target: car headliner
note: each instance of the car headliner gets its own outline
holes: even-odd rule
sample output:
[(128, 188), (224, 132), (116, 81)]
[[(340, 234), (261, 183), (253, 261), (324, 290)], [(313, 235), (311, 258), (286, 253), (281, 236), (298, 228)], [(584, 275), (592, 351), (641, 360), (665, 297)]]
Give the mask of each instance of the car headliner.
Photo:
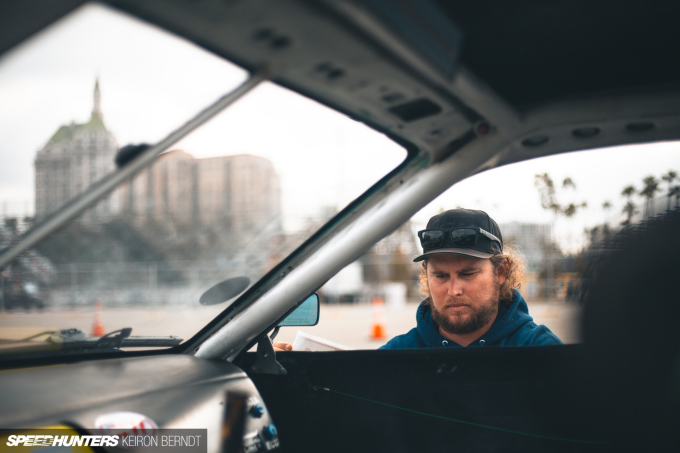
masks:
[(553, 1), (527, 0), (509, 2), (484, 0), (472, 2), (456, 2), (437, 0), (438, 4), (453, 22), (460, 24), (465, 38), (461, 59), (467, 67), (516, 108), (522, 110), (532, 105), (552, 100), (591, 93), (636, 89), (680, 82), (680, 62), (672, 55), (673, 44), (680, 42), (680, 33), (676, 20), (680, 13), (680, 5), (676, 2), (655, 2), (607, 0), (592, 1), (584, 0)]
[[(680, 40), (677, 18), (680, 14), (680, 3), (669, 1), (654, 2), (610, 0), (558, 0), (547, 2), (540, 0), (525, 0), (510, 2), (499, 0), (481, 0), (474, 2), (453, 2), (446, 0), (433, 0), (452, 26), (458, 27), (464, 36), (460, 57), (461, 62), (517, 109), (554, 99), (603, 91), (635, 89), (663, 84), (676, 84), (680, 79), (680, 63), (673, 55), (673, 44)], [(81, 4), (85, 0), (64, 0), (57, 2), (47, 0), (11, 1), (3, 2), (0, 23), (4, 32), (0, 37), (0, 54)], [(108, 2), (134, 13), (134, 2), (113, 0)], [(408, 8), (411, 1), (392, 1), (396, 7)], [(155, 22), (150, 8), (145, 10), (145, 20)], [(187, 9), (193, 9), (196, 2), (172, 2), (178, 4), (185, 3)], [(201, 29), (191, 29), (191, 33), (198, 39)], [(240, 3), (232, 0), (224, 5)], [(182, 21), (179, 14), (174, 20)]]
[[(411, 159), (368, 194), (353, 204), (272, 272), (267, 281), (247, 294), (230, 319), (256, 299), (269, 299), (257, 316), (230, 324), (230, 337), (217, 335), (198, 351), (207, 357), (232, 356), (253, 339), (252, 331), (262, 332), (294, 303), (395, 228), (450, 185), (476, 173), (508, 163), (579, 149), (676, 139), (680, 133), (680, 63), (671, 52), (679, 41), (680, 28), (674, 24), (680, 6), (675, 2), (552, 0), (451, 2), (444, 0), (427, 3), (417, 0), (198, 0), (108, 0), (103, 3), (171, 31), (254, 72), (265, 72), (271, 80), (336, 109), (392, 137), (411, 150)], [(0, 8), (0, 26), (9, 31), (0, 38), (1, 53), (84, 2), (34, 0), (3, 2)], [(209, 325), (192, 343), (196, 346), (226, 322), (226, 318)]]
[[(273, 68), (272, 79), (424, 149), (440, 148), (463, 136), (478, 120), (488, 120), (498, 133), (509, 120), (515, 133), (542, 126), (530, 122), (531, 113), (561, 101), (607, 97), (615, 104), (636, 94), (653, 98), (660, 92), (677, 92), (680, 81), (680, 61), (672, 55), (673, 44), (680, 42), (680, 30), (675, 23), (680, 7), (677, 2), (559, 0), (547, 2), (541, 0), (456, 2), (434, 0), (432, 11), (419, 7), (416, 0), (368, 1), (298, 0), (204, 1), (161, 0), (109, 0), (104, 2), (158, 25), (252, 70), (267, 65)], [(0, 40), (0, 54), (84, 2), (80, 0), (51, 1), (35, 0), (2, 2), (0, 24), (4, 30)], [(441, 109), (440, 113), (406, 121), (394, 114), (396, 103), (426, 98)], [(426, 62), (421, 52), (424, 35), (440, 39), (445, 26), (461, 33), (462, 45), (438, 39), (445, 51)], [(609, 144), (668, 139), (658, 127), (643, 136), (618, 137)], [(656, 114), (673, 114), (666, 105), (637, 114), (632, 107), (626, 116), (629, 121)], [(590, 143), (567, 143), (547, 151), (591, 147)], [(600, 116), (578, 115), (578, 122), (591, 122)], [(457, 71), (443, 71), (458, 55)], [(534, 149), (534, 154), (516, 156), (523, 158), (546, 154)]]

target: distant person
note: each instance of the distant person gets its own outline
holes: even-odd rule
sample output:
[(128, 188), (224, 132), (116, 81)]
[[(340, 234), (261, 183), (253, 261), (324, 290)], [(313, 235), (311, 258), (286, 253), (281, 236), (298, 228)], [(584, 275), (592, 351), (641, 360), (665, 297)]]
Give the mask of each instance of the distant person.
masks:
[(531, 346), (558, 345), (563, 343), (546, 326), (535, 324), (528, 312), (528, 306), (518, 290), (525, 266), (520, 258), (503, 250), (502, 236), (498, 224), (483, 211), (460, 209), (453, 209), (430, 218), (426, 229), (417, 232), (424, 252), (413, 261), (422, 261), (420, 281), (426, 299), (420, 305), (417, 311), (417, 326), (405, 334), (395, 337), (379, 349), (388, 349), (499, 346)]

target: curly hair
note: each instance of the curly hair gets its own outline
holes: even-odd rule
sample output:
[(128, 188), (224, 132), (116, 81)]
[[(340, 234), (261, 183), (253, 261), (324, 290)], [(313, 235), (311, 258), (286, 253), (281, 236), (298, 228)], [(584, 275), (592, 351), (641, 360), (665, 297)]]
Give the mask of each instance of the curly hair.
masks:
[[(499, 299), (509, 304), (513, 297), (513, 289), (519, 291), (525, 272), (525, 265), (524, 261), (520, 255), (518, 248), (512, 245), (504, 245), (504, 253), (495, 255), (490, 258), (492, 264), (497, 275), (500, 271), (501, 265), (507, 260), (506, 281), (501, 285)], [(427, 280), (427, 259), (423, 260), (419, 276), (419, 283), (421, 295), (429, 299), (430, 295)]]

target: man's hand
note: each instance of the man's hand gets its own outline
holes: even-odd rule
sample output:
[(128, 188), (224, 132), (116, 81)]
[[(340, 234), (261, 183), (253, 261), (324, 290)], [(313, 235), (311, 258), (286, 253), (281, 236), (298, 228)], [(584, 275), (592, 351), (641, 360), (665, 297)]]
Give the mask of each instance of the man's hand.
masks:
[(275, 351), (292, 351), (293, 347), (291, 343), (281, 342), (273, 342), (273, 347)]

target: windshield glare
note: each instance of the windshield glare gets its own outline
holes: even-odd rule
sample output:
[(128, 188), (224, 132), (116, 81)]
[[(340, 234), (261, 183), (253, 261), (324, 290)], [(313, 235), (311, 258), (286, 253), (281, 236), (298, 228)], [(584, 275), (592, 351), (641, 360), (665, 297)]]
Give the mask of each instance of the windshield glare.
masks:
[[(266, 82), (160, 156), (154, 164), (131, 178), (79, 217), (0, 270), (0, 353), (22, 352), (21, 347), (59, 343), (53, 334), (62, 329), (78, 329), (61, 335), (93, 338), (130, 326), (133, 336), (174, 336), (190, 338), (343, 207), (404, 160), (406, 152), (384, 136), (321, 105)], [(245, 71), (182, 40), (102, 6), (87, 5), (0, 60), (0, 129), (7, 132), (0, 137), (0, 250), (11, 245), (25, 231), (114, 170), (116, 149), (128, 144), (155, 143), (220, 96), (234, 88), (247, 77)], [(201, 305), (201, 294), (223, 281), (238, 282), (222, 295), (224, 300)]]

